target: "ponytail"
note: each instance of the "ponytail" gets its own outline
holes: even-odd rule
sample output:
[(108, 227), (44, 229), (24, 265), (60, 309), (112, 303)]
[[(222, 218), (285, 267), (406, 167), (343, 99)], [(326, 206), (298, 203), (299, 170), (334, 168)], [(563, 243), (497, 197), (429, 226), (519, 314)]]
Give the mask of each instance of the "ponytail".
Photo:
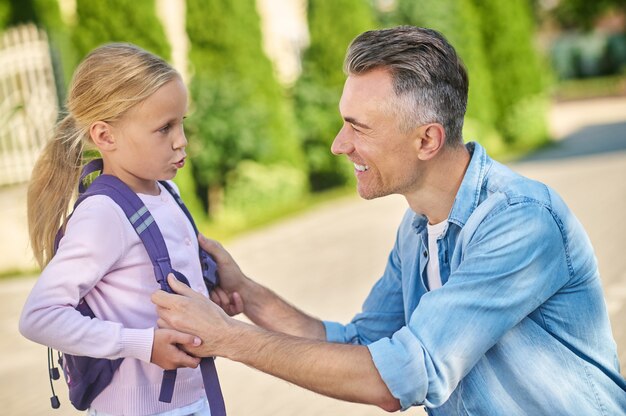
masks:
[(30, 242), (36, 260), (42, 269), (53, 256), (55, 237), (60, 226), (64, 226), (79, 177), (82, 160), (83, 145), (83, 133), (77, 126), (73, 117), (69, 115), (62, 119), (57, 125), (54, 137), (46, 145), (34, 167), (28, 188), (27, 199), (27, 210)]

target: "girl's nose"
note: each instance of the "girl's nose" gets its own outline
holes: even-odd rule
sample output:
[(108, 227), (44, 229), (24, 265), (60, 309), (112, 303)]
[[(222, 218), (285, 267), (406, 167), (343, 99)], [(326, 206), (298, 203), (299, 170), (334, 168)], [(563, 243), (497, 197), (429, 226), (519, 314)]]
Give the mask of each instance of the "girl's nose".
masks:
[(186, 147), (188, 143), (184, 130), (181, 125), (181, 127), (180, 131), (175, 140), (173, 144), (173, 148), (175, 149), (182, 148)]

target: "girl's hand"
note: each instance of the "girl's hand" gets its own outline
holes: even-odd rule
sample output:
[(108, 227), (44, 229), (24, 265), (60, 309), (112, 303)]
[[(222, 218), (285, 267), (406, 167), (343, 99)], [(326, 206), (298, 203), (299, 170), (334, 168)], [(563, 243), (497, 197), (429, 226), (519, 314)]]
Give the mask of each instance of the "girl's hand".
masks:
[(155, 328), (154, 337), (152, 349), (151, 362), (166, 370), (170, 370), (183, 367), (196, 368), (200, 362), (200, 358), (192, 356), (182, 350), (181, 348), (190, 347), (198, 347), (201, 343), (201, 339), (193, 335), (186, 334), (172, 329), (160, 328)]

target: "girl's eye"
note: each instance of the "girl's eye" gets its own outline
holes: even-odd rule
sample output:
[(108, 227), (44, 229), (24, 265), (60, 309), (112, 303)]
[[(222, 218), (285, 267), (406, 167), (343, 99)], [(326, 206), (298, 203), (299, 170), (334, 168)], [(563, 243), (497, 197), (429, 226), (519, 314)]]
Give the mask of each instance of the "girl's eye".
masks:
[(160, 129), (159, 128), (159, 132), (164, 133), (164, 134), (168, 133), (171, 127), (171, 126), (172, 125), (168, 124), (166, 125)]

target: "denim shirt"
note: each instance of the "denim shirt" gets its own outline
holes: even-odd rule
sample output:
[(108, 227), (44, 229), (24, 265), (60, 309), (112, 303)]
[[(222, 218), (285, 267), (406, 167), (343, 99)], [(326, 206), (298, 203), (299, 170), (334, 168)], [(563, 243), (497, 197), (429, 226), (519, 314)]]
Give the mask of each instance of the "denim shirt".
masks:
[(384, 273), (365, 301), (361, 312), (347, 325), (324, 321), (328, 341), (367, 345), (377, 369), (393, 396), (400, 400), (402, 408), (424, 404), (430, 415), (587, 415), (626, 415), (626, 382), (620, 374), (615, 342), (612, 335), (593, 248), (582, 226), (557, 194), (546, 185), (524, 178), (490, 158), (478, 143), (468, 143), (472, 157), (449, 216), (447, 230), (438, 241), (439, 261), (443, 287), (428, 292), (425, 268), (428, 260), (426, 218), (408, 210), (401, 223)]

